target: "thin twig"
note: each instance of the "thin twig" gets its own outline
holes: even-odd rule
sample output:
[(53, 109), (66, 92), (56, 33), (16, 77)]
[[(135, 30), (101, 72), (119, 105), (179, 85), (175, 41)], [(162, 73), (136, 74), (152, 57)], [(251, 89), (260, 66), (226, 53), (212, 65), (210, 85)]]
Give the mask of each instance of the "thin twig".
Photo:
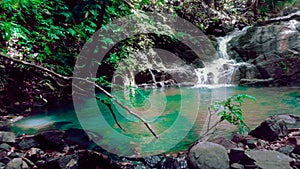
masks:
[(144, 124), (152, 134), (156, 138), (158, 139), (159, 138), (159, 134), (158, 136), (155, 131), (152, 127), (145, 119), (134, 112), (130, 110), (131, 109), (124, 105), (112, 95), (100, 86), (93, 81), (88, 80), (88, 79), (77, 77), (64, 76), (42, 66), (31, 63), (17, 59), (14, 58), (6, 55), (2, 53), (0, 53), (0, 57), (8, 59), (16, 63), (17, 63), (25, 65), (39, 69), (55, 76), (62, 79), (66, 80), (70, 80), (74, 79), (79, 80), (92, 84), (99, 89), (105, 94), (109, 97), (116, 103), (124, 109), (130, 114), (136, 117), (141, 121), (144, 123)]

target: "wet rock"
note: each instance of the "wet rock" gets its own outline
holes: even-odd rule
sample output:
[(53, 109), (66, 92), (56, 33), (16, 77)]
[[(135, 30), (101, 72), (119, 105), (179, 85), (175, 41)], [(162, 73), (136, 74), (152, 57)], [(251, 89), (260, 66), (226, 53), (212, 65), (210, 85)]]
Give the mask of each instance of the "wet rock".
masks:
[(250, 151), (245, 151), (245, 156), (246, 156), (254, 161), (254, 164), (258, 167), (262, 169), (290, 169), (290, 163), (292, 160), (293, 159), (284, 154), (280, 153), (276, 151), (266, 150), (268, 151), (249, 150)]
[(25, 138), (21, 140), (17, 145), (18, 148), (22, 150), (27, 150), (34, 147), (38, 147), (39, 145), (39, 143), (33, 138)]
[(47, 150), (59, 150), (59, 151), (63, 150), (64, 144), (64, 132), (62, 131), (57, 130), (54, 130), (50, 131), (46, 131), (39, 134), (35, 137), (35, 139), (39, 144), (40, 142), (40, 147)]
[(218, 169), (224, 169), (229, 168), (229, 161), (226, 149), (222, 146), (221, 145), (209, 142), (200, 142), (192, 147), (188, 153), (188, 164), (191, 169), (209, 169), (213, 168)]
[(256, 128), (249, 133), (251, 135), (258, 138), (263, 139), (270, 141), (274, 141), (280, 138), (281, 137), (287, 136), (288, 132), (287, 126), (286, 125), (284, 121), (275, 117), (270, 117), (263, 122)]
[(16, 138), (14, 133), (10, 132), (0, 131), (0, 142), (13, 143), (14, 143)]
[(22, 158), (15, 158), (10, 161), (9, 162), (5, 168), (6, 169), (22, 169), (23, 162)]

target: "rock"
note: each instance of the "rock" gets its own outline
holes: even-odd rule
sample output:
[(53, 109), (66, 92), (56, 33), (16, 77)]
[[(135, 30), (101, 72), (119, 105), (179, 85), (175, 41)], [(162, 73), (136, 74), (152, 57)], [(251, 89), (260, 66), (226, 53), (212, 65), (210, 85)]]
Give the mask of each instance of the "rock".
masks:
[(149, 166), (153, 168), (154, 167), (156, 167), (158, 163), (162, 160), (162, 157), (157, 155), (156, 156), (146, 157), (144, 159), (145, 163)]
[(283, 120), (285, 122), (288, 129), (300, 128), (300, 117), (295, 115), (290, 115), (285, 114), (281, 115), (277, 115), (278, 118)]
[(257, 139), (249, 139), (246, 141), (246, 145), (251, 149), (253, 149), (257, 147)]
[(240, 148), (233, 148), (235, 149), (231, 149), (229, 155), (230, 163), (237, 163), (243, 160), (244, 156), (244, 149)]
[(289, 136), (288, 140), (287, 140), (289, 144), (292, 144), (296, 146), (300, 145), (300, 136)]
[(207, 141), (211, 142), (221, 145), (227, 149), (227, 150), (235, 148), (237, 148), (237, 144), (230, 140), (223, 137), (217, 137), (219, 138), (210, 139)]
[(16, 158), (24, 156), (23, 155), (23, 153), (17, 152), (13, 151), (15, 152), (8, 152), (7, 156), (8, 154), (8, 157), (12, 158)]
[(242, 86), (269, 86), (269, 84), (273, 82), (274, 79), (273, 78), (269, 78), (267, 79), (240, 79), (239, 85)]
[(0, 142), (13, 143), (14, 143), (16, 138), (14, 133), (12, 132), (10, 132), (0, 131)]
[(0, 130), (3, 131), (7, 131), (10, 127), (11, 126), (11, 122), (7, 120), (0, 120)]
[(188, 163), (190, 168), (193, 169), (209, 169), (213, 168), (218, 169), (224, 169), (229, 168), (229, 161), (226, 149), (222, 146), (221, 145), (209, 142), (200, 142), (192, 147), (188, 153)]
[(280, 150), (277, 150), (281, 153), (284, 153), (282, 154), (288, 155), (294, 150), (294, 146), (290, 145), (286, 145), (284, 146), (278, 149)]
[(261, 168), (262, 169), (290, 169), (290, 162), (294, 161), (288, 156), (284, 154), (280, 153), (276, 151), (269, 151), (271, 150), (264, 151), (252, 150), (248, 150), (250, 151), (245, 151), (245, 156), (253, 160), (257, 167)]
[(242, 78), (241, 84), (255, 86), (255, 85), (266, 86), (287, 86), (289, 85), (300, 86), (300, 67), (298, 66), (300, 63), (300, 33), (298, 30), (299, 21), (290, 19), (285, 21), (273, 23), (268, 23), (267, 25), (259, 26), (254, 26), (248, 29), (246, 33), (233, 38), (228, 44), (228, 55), (239, 62), (245, 62), (251, 65), (247, 71), (240, 71), (234, 76), (235, 81), (240, 81)]
[(0, 149), (7, 150), (5, 151), (10, 151), (11, 147), (11, 146), (6, 143), (3, 143), (0, 145)]
[(258, 143), (258, 139), (250, 135), (244, 135), (238, 134), (234, 134), (232, 140), (234, 142), (238, 144), (240, 146), (238, 147), (243, 147), (247, 145), (248, 146), (253, 147), (255, 148)]
[(163, 168), (168, 169), (166, 168), (175, 169), (179, 169), (181, 168), (179, 163), (176, 159), (172, 158), (168, 158), (164, 159), (160, 164), (159, 162), (158, 168)]
[(147, 169), (147, 167), (143, 165), (136, 165), (135, 164), (134, 169)]
[(65, 131), (64, 139), (65, 137), (65, 142), (68, 144), (78, 144), (85, 148), (88, 148), (92, 143), (91, 139), (90, 138), (85, 131), (81, 129), (71, 128)]
[(78, 162), (79, 168), (120, 168), (117, 164), (111, 161), (111, 159), (109, 158), (116, 158), (112, 156), (110, 156), (112, 157), (108, 158), (109, 157), (102, 154), (90, 151), (86, 151), (82, 153), (79, 156)]
[(294, 153), (300, 155), (300, 145), (297, 145), (292, 151), (292, 153)]
[(4, 163), (0, 162), (0, 168), (2, 168), (6, 165)]
[(38, 147), (39, 145), (39, 143), (33, 138), (25, 138), (21, 140), (17, 145), (18, 148), (22, 150), (27, 150), (34, 147)]
[(67, 168), (69, 169), (73, 169), (78, 168), (78, 156), (74, 155), (68, 155), (64, 156), (58, 159), (59, 168), (60, 166), (63, 169)]
[(29, 167), (26, 162), (23, 161), (22, 165), (22, 169), (28, 169)]
[(22, 158), (15, 158), (10, 161), (9, 162), (5, 168), (6, 169), (22, 169), (23, 162)]
[(256, 128), (249, 133), (251, 135), (258, 138), (263, 139), (270, 141), (274, 141), (280, 138), (281, 137), (287, 136), (288, 132), (287, 126), (283, 120), (279, 119), (274, 116), (267, 119), (263, 122)]
[(244, 169), (244, 166), (240, 164), (236, 163), (232, 163), (234, 164), (231, 164), (231, 169)]
[(42, 168), (45, 166), (46, 162), (43, 160), (38, 160), (35, 164), (37, 167)]
[(64, 144), (64, 133), (63, 131), (55, 130), (49, 130), (51, 131), (46, 131), (41, 133), (36, 136), (35, 135), (35, 139), (39, 144), (40, 142), (40, 147), (47, 150), (59, 150), (59, 151), (63, 150)]

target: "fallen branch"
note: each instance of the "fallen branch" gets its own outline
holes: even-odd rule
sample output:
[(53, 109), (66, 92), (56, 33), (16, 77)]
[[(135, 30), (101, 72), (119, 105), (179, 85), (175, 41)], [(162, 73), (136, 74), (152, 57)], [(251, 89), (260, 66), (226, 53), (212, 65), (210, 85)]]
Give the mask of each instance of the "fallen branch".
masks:
[(300, 11), (296, 11), (298, 12), (295, 12), (285, 16), (273, 18), (271, 18), (268, 20), (266, 20), (256, 23), (255, 26), (262, 26), (273, 23), (285, 21), (289, 21), (294, 19), (295, 20), (299, 20), (300, 18)]
[(159, 138), (159, 134), (158, 136), (155, 131), (152, 127), (145, 119), (134, 112), (130, 110), (131, 109), (124, 105), (112, 95), (100, 86), (93, 81), (83, 78), (78, 77), (74, 77), (64, 76), (42, 66), (31, 63), (8, 56), (2, 53), (0, 53), (0, 57), (7, 59), (13, 62), (36, 68), (43, 71), (53, 75), (59, 78), (66, 80), (70, 80), (74, 79), (79, 80), (92, 84), (97, 88), (99, 89), (106, 95), (110, 98), (117, 104), (127, 111), (130, 114), (134, 116), (144, 123), (144, 124), (154, 137), (158, 139)]

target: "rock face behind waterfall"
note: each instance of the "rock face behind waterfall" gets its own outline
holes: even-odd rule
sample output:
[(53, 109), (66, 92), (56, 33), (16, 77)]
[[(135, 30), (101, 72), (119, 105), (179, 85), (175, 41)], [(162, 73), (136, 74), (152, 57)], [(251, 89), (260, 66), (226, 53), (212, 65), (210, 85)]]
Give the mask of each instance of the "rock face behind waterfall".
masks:
[(249, 64), (244, 64), (239, 67), (234, 76), (234, 80), (241, 85), (256, 86), (277, 86), (296, 85), (300, 85), (300, 24), (299, 20), (300, 16), (300, 10), (289, 18), (285, 17), (274, 19), (270, 22), (265, 22), (265, 25), (261, 26), (256, 26), (249, 28), (245, 34), (233, 38), (228, 44), (228, 52), (229, 56), (239, 62), (245, 62)]

